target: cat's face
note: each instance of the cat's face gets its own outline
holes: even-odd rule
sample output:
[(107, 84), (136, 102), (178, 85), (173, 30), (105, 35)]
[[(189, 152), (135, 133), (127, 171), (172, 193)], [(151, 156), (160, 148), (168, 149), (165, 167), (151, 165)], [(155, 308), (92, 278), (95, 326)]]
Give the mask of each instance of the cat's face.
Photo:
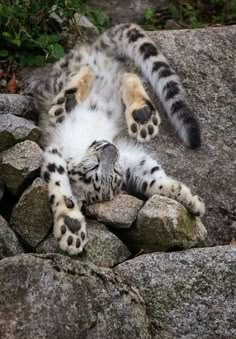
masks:
[(112, 144), (107, 141), (94, 141), (90, 146), (87, 151), (81, 162), (73, 167), (69, 163), (68, 168), (68, 172), (72, 182), (72, 187), (76, 187), (76, 195), (80, 194), (84, 196), (83, 200), (85, 200), (88, 204), (96, 201), (103, 201), (110, 200), (120, 192), (123, 181), (123, 175), (119, 161), (119, 153), (117, 148)]

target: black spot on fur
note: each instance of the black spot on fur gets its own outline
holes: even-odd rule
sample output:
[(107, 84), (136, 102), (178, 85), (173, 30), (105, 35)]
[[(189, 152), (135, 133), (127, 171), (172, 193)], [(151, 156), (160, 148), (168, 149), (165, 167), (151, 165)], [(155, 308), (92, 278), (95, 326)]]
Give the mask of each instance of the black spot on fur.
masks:
[(144, 34), (137, 29), (135, 28), (127, 32), (127, 35), (129, 42), (134, 42), (138, 40), (139, 39), (144, 37)]
[(150, 186), (151, 187), (155, 184), (156, 180), (155, 179), (151, 181)]
[(161, 70), (160, 69), (159, 75), (159, 79), (171, 76), (172, 75), (176, 73), (168, 67), (169, 68), (165, 68)]
[(56, 181), (55, 184), (56, 186), (60, 186), (60, 182), (58, 181)]
[(50, 173), (48, 172), (44, 172), (44, 176), (43, 176), (45, 181), (48, 182), (50, 181)]
[(89, 184), (91, 183), (91, 177), (87, 177), (89, 178), (84, 178), (83, 182), (84, 180), (84, 183)]
[(159, 186), (160, 191), (163, 187), (162, 184), (161, 186)]
[(156, 166), (151, 169), (151, 174), (152, 174), (156, 171), (160, 170), (160, 167), (158, 166)]
[(54, 148), (55, 149), (52, 149), (51, 153), (54, 154), (62, 155), (58, 152), (58, 150)]
[(53, 204), (55, 200), (55, 195), (53, 194), (51, 195), (49, 200), (50, 204)]
[(50, 171), (48, 172), (55, 172), (56, 171), (56, 167), (55, 163), (50, 163), (47, 165), (47, 169)]
[(167, 63), (159, 61), (155, 61), (153, 64), (152, 73), (153, 73), (160, 70), (162, 67), (166, 68), (170, 66), (167, 64)]
[(126, 176), (127, 180), (129, 180), (131, 175), (130, 170), (130, 169), (129, 167), (126, 171)]
[(166, 94), (165, 99), (168, 100), (174, 98), (179, 92), (179, 87), (177, 82), (173, 81), (170, 81), (164, 86), (163, 91), (167, 93)]
[(157, 50), (156, 46), (149, 42), (144, 42), (140, 47), (140, 51), (143, 56), (144, 61), (145, 60), (150, 57), (152, 56), (156, 56), (157, 54)]
[(138, 164), (141, 166), (143, 166), (145, 164), (145, 160), (143, 160)]
[(64, 167), (60, 165), (60, 166), (57, 167), (57, 171), (59, 174), (63, 174), (65, 172), (65, 168)]
[(172, 104), (171, 111), (171, 115), (173, 115), (179, 111), (185, 109), (186, 105), (184, 101), (183, 100), (179, 100), (177, 101)]
[(145, 193), (148, 185), (147, 182), (144, 181), (142, 185), (142, 190), (141, 188), (142, 192), (144, 192)]
[(91, 104), (90, 108), (91, 106), (91, 110), (96, 110), (97, 108), (96, 104)]

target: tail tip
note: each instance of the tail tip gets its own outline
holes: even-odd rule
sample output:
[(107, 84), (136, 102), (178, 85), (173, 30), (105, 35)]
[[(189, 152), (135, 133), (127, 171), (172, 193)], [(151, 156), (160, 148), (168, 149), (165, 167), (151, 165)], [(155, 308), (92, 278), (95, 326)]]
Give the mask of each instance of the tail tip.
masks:
[(201, 138), (200, 129), (198, 123), (194, 124), (194, 125), (187, 127), (186, 133), (187, 131), (186, 140), (187, 138), (186, 142), (187, 146), (191, 148), (192, 149), (196, 149), (200, 147), (201, 145)]

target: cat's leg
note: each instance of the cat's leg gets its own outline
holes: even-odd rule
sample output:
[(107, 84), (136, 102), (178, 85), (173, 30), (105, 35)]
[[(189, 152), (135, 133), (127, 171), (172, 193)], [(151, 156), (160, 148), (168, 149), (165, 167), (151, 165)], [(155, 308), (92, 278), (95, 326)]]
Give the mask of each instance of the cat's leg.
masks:
[(122, 145), (119, 149), (124, 173), (125, 188), (128, 193), (140, 195), (148, 198), (155, 194), (162, 195), (175, 200), (179, 202), (189, 210), (193, 215), (202, 216), (205, 211), (205, 206), (202, 200), (198, 196), (193, 194), (189, 188), (184, 184), (166, 175), (160, 164), (155, 160), (140, 147), (136, 146), (130, 147), (126, 145)]
[(83, 249), (87, 241), (86, 230), (86, 225), (84, 217), (80, 211), (80, 206), (78, 206), (72, 192), (67, 171), (67, 163), (63, 158), (58, 147), (50, 146), (45, 150), (42, 168), (42, 177), (47, 181), (48, 185), (49, 198), (54, 218), (54, 236), (59, 241), (59, 245), (62, 250), (65, 251), (71, 255), (75, 255), (83, 251)]
[(89, 66), (82, 66), (78, 73), (72, 75), (70, 79), (63, 89), (59, 93), (53, 100), (50, 108), (48, 112), (52, 122), (62, 122), (64, 119), (66, 114), (70, 113), (75, 106), (81, 102), (86, 99), (90, 92), (93, 84), (94, 78), (94, 74), (92, 70)]
[(153, 138), (158, 134), (158, 130), (161, 120), (159, 114), (152, 103), (145, 89), (144, 88), (140, 79), (136, 74), (132, 73), (125, 73), (122, 78), (121, 91), (122, 99), (124, 103), (126, 108), (125, 115), (128, 128), (129, 135), (135, 138), (140, 142), (146, 142)]

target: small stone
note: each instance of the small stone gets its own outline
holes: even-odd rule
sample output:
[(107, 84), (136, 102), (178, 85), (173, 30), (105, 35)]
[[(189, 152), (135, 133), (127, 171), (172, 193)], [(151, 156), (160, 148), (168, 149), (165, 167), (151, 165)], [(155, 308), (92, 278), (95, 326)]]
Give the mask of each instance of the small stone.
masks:
[(132, 225), (136, 218), (139, 211), (142, 207), (144, 203), (140, 200), (132, 196), (124, 194), (120, 194), (110, 201), (96, 203), (85, 207), (85, 213), (87, 216), (96, 218), (100, 222), (105, 224), (111, 227), (118, 228), (128, 228)]
[(24, 252), (22, 246), (13, 230), (11, 229), (5, 219), (0, 215), (0, 260), (6, 257), (12, 256), (23, 253)]
[[(73, 256), (73, 259), (77, 259), (84, 262), (91, 262), (98, 266), (110, 268), (130, 258), (131, 254), (127, 247), (123, 244), (121, 240), (108, 230), (107, 227), (95, 221), (87, 220), (87, 224), (88, 242), (86, 246), (86, 253), (77, 257)], [(59, 247), (57, 240), (56, 240), (52, 234), (46, 240), (39, 244), (35, 251), (38, 253), (57, 253), (67, 255)]]
[(39, 173), (41, 163), (42, 155), (42, 151), (36, 143), (32, 141), (27, 140), (22, 142), (15, 145), (9, 149), (1, 153), (0, 158), (0, 172), (3, 180), (10, 191), (15, 195), (20, 194), (28, 185)]
[(145, 253), (178, 249), (186, 249), (201, 244), (207, 236), (207, 232), (200, 219), (194, 217), (179, 203), (174, 200), (162, 196), (156, 195), (149, 199), (139, 213), (135, 225), (126, 230), (119, 230), (116, 232), (122, 241), (135, 253), (141, 250)]
[(26, 140), (31, 140), (37, 142), (41, 135), (41, 130), (30, 121), (10, 114), (2, 114), (0, 121), (0, 152), (1, 152), (9, 148), (18, 142)]
[(49, 204), (47, 185), (42, 179), (36, 178), (32, 185), (23, 193), (19, 201), (16, 205), (13, 211), (10, 223), (11, 227), (19, 234), (27, 244), (34, 248), (46, 237), (53, 223), (53, 219), (50, 210), (50, 202)]

